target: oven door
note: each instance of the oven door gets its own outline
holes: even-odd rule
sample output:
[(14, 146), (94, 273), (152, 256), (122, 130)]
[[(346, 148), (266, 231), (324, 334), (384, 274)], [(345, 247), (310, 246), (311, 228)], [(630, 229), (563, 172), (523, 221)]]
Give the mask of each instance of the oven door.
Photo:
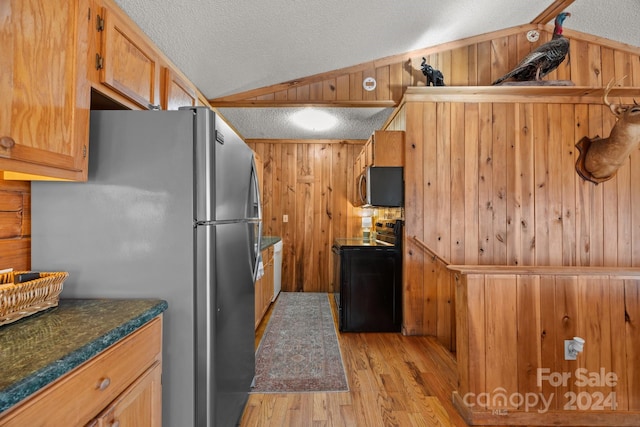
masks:
[(339, 332), (400, 332), (402, 323), (402, 269), (401, 254), (392, 248), (384, 247), (367, 246), (359, 247), (351, 246), (338, 249), (334, 246), (333, 250), (334, 262), (334, 275), (338, 276), (340, 293), (338, 310)]

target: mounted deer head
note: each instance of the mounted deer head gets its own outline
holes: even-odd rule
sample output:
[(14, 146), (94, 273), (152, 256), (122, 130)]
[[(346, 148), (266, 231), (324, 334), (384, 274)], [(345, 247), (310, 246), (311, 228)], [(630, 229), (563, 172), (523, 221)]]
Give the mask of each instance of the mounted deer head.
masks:
[(597, 184), (612, 178), (622, 164), (629, 156), (633, 150), (637, 149), (640, 144), (640, 105), (634, 100), (634, 105), (612, 104), (608, 101), (608, 95), (613, 85), (613, 78), (604, 90), (603, 103), (608, 106), (617, 119), (615, 124), (610, 133), (609, 137), (605, 139), (597, 137), (593, 139), (586, 137), (582, 138), (575, 146), (581, 151), (576, 163), (576, 170), (581, 177)]

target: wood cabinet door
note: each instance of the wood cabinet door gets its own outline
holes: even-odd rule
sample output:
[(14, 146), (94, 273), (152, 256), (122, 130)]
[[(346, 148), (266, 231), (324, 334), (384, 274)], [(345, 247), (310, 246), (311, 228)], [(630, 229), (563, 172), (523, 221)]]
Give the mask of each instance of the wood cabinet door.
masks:
[(198, 98), (195, 88), (190, 83), (183, 79), (176, 73), (169, 68), (165, 67), (163, 74), (163, 85), (162, 108), (165, 110), (177, 110), (181, 107), (188, 106), (194, 106), (198, 105)]
[(363, 150), (364, 154), (364, 165), (363, 169), (367, 167), (367, 166), (371, 166), (375, 164), (374, 161), (375, 157), (374, 152), (374, 140), (372, 136), (367, 142), (365, 145)]
[(371, 141), (370, 158), (370, 164), (377, 166), (404, 166), (404, 131), (375, 131)]
[(89, 90), (84, 91), (84, 75), (79, 78), (82, 68), (78, 62), (84, 63), (86, 56), (77, 54), (86, 41), (88, 29), (83, 1), (41, 0), (30, 1), (16, 0), (2, 0), (0, 4), (0, 92), (2, 100), (0, 104), (0, 170), (19, 173), (78, 180), (86, 179), (86, 146), (88, 135)]
[(159, 82), (159, 72), (158, 55), (152, 46), (139, 34), (114, 10), (108, 8), (104, 10), (104, 24), (102, 40), (102, 51), (100, 68), (100, 82), (144, 109), (153, 108), (159, 108), (157, 97)]
[(92, 426), (105, 427), (116, 426), (157, 427), (161, 426), (161, 419), (162, 415), (161, 406), (161, 376), (162, 370), (160, 362), (157, 362), (139, 378), (126, 390), (93, 422), (88, 425)]

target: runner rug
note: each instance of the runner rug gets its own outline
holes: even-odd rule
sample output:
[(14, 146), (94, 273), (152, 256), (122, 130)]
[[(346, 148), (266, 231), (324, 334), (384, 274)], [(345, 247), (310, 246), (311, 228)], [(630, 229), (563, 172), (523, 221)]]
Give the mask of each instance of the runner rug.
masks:
[(255, 386), (252, 393), (286, 393), (348, 391), (348, 387), (331, 309), (327, 293), (281, 292), (276, 302), (264, 334), (256, 353), (256, 369)]

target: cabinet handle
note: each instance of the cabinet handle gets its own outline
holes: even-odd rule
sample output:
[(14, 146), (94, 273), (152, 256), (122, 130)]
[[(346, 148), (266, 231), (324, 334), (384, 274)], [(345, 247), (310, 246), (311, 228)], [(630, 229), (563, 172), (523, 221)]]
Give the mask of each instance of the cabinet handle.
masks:
[(0, 147), (7, 148), (5, 149), (10, 149), (14, 147), (15, 145), (15, 140), (12, 138), (8, 136), (2, 136), (4, 137), (0, 137)]
[(107, 377), (103, 379), (99, 382), (98, 389), (101, 391), (103, 391), (109, 387), (110, 383), (110, 379), (111, 378)]

